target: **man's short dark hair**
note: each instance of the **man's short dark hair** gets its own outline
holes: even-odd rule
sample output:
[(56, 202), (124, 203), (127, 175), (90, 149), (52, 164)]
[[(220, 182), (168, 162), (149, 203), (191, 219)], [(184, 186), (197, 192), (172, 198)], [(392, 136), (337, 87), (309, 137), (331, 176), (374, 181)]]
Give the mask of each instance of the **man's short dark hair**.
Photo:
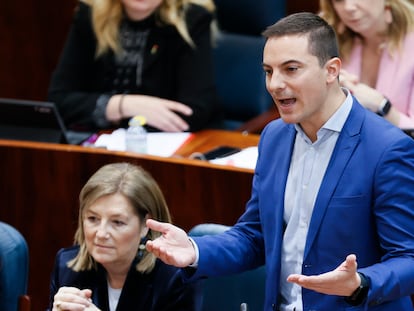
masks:
[(301, 12), (286, 16), (267, 28), (262, 34), (265, 38), (278, 37), (289, 35), (302, 35), (308, 37), (309, 45), (309, 52), (317, 57), (321, 66), (323, 66), (329, 59), (339, 56), (338, 44), (334, 29), (322, 18), (314, 13), (305, 12)]

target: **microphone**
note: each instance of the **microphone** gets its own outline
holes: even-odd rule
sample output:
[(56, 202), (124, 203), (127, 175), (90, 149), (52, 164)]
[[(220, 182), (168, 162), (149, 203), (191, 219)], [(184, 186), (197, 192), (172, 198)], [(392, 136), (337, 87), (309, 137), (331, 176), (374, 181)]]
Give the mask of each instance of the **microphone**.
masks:
[(248, 311), (248, 307), (247, 303), (241, 303), (240, 307), (240, 311)]

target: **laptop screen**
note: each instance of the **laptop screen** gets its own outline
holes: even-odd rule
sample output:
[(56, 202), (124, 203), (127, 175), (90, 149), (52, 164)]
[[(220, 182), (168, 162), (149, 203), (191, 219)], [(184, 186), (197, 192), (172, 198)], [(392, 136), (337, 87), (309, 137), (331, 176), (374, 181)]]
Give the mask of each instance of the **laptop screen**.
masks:
[(48, 102), (16, 99), (0, 98), (0, 139), (7, 139), (57, 143), (68, 143), (66, 136), (66, 131), (62, 120), (58, 112), (54, 103)]

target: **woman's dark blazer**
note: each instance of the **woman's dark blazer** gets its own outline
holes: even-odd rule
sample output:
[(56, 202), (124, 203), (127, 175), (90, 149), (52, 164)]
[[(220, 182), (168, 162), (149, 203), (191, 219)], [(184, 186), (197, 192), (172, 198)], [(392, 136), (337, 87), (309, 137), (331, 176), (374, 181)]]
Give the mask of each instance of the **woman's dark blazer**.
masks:
[(190, 131), (195, 131), (207, 127), (221, 117), (221, 111), (218, 107), (213, 69), (212, 52), (211, 24), (213, 15), (199, 5), (189, 5), (186, 19), (190, 35), (196, 45), (194, 49), (186, 43), (173, 26), (169, 25), (162, 26), (155, 22), (153, 17), (143, 22), (151, 25), (144, 53), (144, 59), (142, 77), (142, 85), (138, 88), (134, 83), (123, 89), (113, 90), (112, 82), (115, 78), (116, 70), (114, 55), (111, 51), (96, 59), (96, 37), (93, 30), (91, 20), (91, 10), (89, 6), (80, 2), (74, 17), (61, 57), (52, 77), (48, 93), (48, 100), (56, 103), (63, 117), (65, 123), (70, 129), (79, 130), (91, 130), (98, 129), (92, 117), (98, 98), (104, 94), (110, 96), (115, 93), (124, 93), (149, 95), (181, 102), (191, 107), (193, 111), (192, 116), (180, 116), (190, 124)]
[[(184, 310), (188, 311), (201, 310), (201, 295), (199, 289), (199, 283), (184, 284), (180, 276), (180, 269), (167, 265), (158, 260), (152, 273), (146, 274), (142, 274), (136, 271), (135, 267), (136, 261), (132, 264), (121, 294), (121, 295), (116, 311), (131, 311), (135, 310), (156, 311), (177, 311)], [(108, 300), (108, 294), (106, 273), (103, 267), (99, 265), (98, 270), (92, 270), (79, 272), (75, 272), (71, 269), (67, 267), (67, 262), (75, 257), (79, 250), (78, 246), (62, 249), (57, 254), (54, 268), (51, 279), (50, 310), (52, 310), (53, 298), (60, 287), (65, 286), (76, 287), (82, 289), (92, 289), (92, 301), (101, 311), (109, 311)]]

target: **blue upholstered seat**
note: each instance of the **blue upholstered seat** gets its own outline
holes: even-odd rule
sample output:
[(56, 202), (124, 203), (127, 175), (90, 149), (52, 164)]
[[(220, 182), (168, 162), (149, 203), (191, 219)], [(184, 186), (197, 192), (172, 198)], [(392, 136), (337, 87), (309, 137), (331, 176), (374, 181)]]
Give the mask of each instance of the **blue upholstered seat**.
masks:
[(220, 29), (227, 32), (259, 36), (264, 29), (286, 15), (286, 1), (284, 0), (214, 0), (217, 10), (217, 18)]
[(258, 116), (267, 111), (273, 106), (273, 102), (265, 87), (265, 77), (262, 67), (262, 54), (265, 41), (261, 34), (264, 29), (285, 15), (286, 11), (285, 1), (277, 0), (215, 0), (217, 12), (218, 35), (213, 52), (217, 89), (219, 101), (224, 111), (224, 119), (223, 128), (229, 130), (237, 130), (246, 122)]
[(216, 46), (213, 51), (216, 76), (216, 82), (218, 97), (221, 104), (224, 108), (224, 128), (230, 130), (236, 129), (252, 118), (268, 110), (273, 104), (272, 100), (265, 87), (265, 76), (262, 67), (262, 53), (265, 40), (259, 36), (243, 35), (234, 33), (220, 32), (216, 41)]
[[(203, 295), (203, 311), (235, 311), (240, 310), (241, 303), (247, 303), (249, 311), (263, 311), (265, 288), (265, 265), (256, 269), (228, 276), (207, 278), (204, 282)], [(222, 224), (204, 223), (196, 226), (189, 231), (189, 236), (198, 236), (219, 234), (231, 228)]]
[(18, 300), (20, 295), (25, 295), (27, 291), (28, 273), (28, 246), (23, 236), (12, 226), (3, 222), (0, 222), (0, 311), (14, 311), (18, 310)]

